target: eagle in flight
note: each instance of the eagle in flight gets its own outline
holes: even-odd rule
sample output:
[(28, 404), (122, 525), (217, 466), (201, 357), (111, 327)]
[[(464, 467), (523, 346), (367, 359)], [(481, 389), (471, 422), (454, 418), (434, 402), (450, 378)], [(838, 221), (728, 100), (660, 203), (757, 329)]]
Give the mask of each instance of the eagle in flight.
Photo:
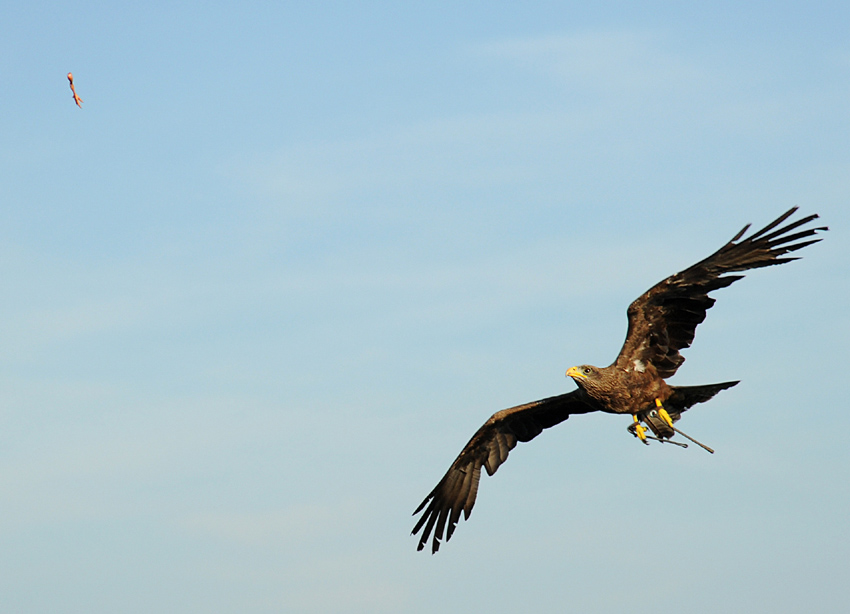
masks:
[(566, 373), (578, 386), (575, 391), (502, 410), (492, 415), (471, 438), (440, 481), (416, 509), (414, 515), (423, 512), (411, 533), (420, 533), (417, 550), (422, 550), (432, 535), (431, 553), (437, 553), (443, 538), (450, 540), (462, 513), (468, 519), (475, 503), (482, 466), (492, 476), (518, 443), (530, 441), (544, 430), (562, 422), (572, 415), (599, 411), (632, 416), (628, 430), (645, 444), (650, 439), (671, 443), (670, 438), (677, 432), (711, 452), (712, 450), (681, 432), (674, 424), (688, 408), (710, 399), (720, 391), (736, 385), (738, 381), (696, 386), (670, 386), (664, 380), (673, 376), (685, 359), (679, 351), (692, 345), (697, 325), (703, 321), (715, 301), (708, 293), (732, 284), (744, 276), (729, 274), (784, 263), (798, 259), (785, 256), (821, 240), (814, 235), (828, 227), (803, 227), (819, 217), (814, 214), (779, 227), (796, 212), (794, 207), (760, 230), (744, 238), (748, 224), (726, 244), (707, 258), (661, 281), (631, 303), (627, 311), (628, 331), (622, 348), (613, 363), (606, 367), (584, 365), (571, 367)]

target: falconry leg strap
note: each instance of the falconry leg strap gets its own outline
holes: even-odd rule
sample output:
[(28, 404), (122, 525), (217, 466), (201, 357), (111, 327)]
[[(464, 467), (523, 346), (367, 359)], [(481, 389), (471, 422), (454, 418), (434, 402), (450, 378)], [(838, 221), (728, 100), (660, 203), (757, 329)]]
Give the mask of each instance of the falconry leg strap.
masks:
[(649, 445), (648, 440), (659, 441), (657, 442), (672, 444), (686, 449), (689, 445), (668, 439), (660, 438), (649, 435), (646, 434), (647, 428), (641, 425), (636, 416), (633, 416), (634, 422), (627, 427), (627, 430), (634, 436), (640, 438), (644, 444)]
[[(679, 434), (713, 454), (714, 450), (691, 437), (674, 426), (672, 419), (660, 400), (656, 399), (656, 410), (653, 410), (644, 416), (643, 420), (650, 424), (646, 418), (660, 418), (674, 432)], [(649, 445), (649, 440), (658, 441), (662, 443), (668, 443), (676, 445), (680, 447), (687, 448), (687, 444), (673, 441), (665, 436), (655, 437), (646, 434), (647, 428), (640, 424), (641, 420), (636, 413), (633, 417), (633, 423), (628, 426), (627, 430), (633, 435), (641, 440), (645, 445)]]
[(664, 408), (660, 400), (656, 398), (657, 413), (668, 425), (674, 432), (679, 434), (701, 447), (710, 453), (714, 454), (714, 450), (691, 437), (680, 430), (673, 425), (673, 421), (666, 410)]

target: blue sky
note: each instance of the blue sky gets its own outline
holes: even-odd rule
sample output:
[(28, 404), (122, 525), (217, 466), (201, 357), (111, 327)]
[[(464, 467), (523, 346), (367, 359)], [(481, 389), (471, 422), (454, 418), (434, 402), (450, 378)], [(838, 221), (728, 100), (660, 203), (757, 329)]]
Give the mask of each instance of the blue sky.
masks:
[[(114, 3), (30, 3), (0, 7), (0, 71), (4, 91), (0, 133), (0, 587), (5, 610), (19, 612), (595, 612), (838, 611), (846, 602), (850, 498), (844, 365), (848, 335), (850, 156), (850, 9), (843, 3), (522, 3)], [(574, 363), (609, 364), (623, 343), (626, 305), (651, 285), (714, 251), (747, 223), (764, 224), (792, 206), (819, 213), (832, 230), (797, 263), (753, 272), (718, 297), (673, 383), (692, 384), (741, 379), (742, 384), (686, 414), (681, 427), (718, 451), (640, 445), (624, 431), (629, 421), (603, 415), (579, 416), (517, 448), (495, 477), (483, 479), (474, 514), (436, 556), (415, 552), (411, 514), (479, 424), (498, 409), (573, 389), (563, 372)], [(74, 106), (65, 74), (71, 70), (84, 107)]]

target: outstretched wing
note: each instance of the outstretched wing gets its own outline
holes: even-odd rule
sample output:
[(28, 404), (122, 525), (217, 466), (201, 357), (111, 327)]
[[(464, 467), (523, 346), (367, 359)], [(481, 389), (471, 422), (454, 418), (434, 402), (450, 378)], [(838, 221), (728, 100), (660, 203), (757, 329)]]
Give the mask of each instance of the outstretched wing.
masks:
[(446, 542), (451, 538), (462, 511), (468, 520), (475, 502), (482, 465), (489, 475), (493, 475), (517, 443), (530, 441), (544, 430), (562, 422), (572, 414), (589, 413), (598, 409), (587, 402), (579, 389), (569, 393), (502, 410), (494, 414), (473, 436), (452, 464), (446, 474), (415, 511), (414, 516), (424, 510), (413, 530), (412, 535), (422, 530), (417, 549), (422, 551), (433, 530), (432, 553), (436, 553), (445, 532)]
[(705, 319), (707, 310), (716, 302), (707, 293), (728, 286), (744, 276), (726, 274), (785, 263), (798, 258), (782, 256), (821, 240), (813, 237), (819, 231), (826, 231), (828, 227), (816, 227), (792, 232), (819, 217), (815, 213), (774, 230), (796, 211), (795, 206), (762, 229), (746, 238), (741, 239), (748, 229), (748, 224), (729, 242), (709, 257), (655, 285), (631, 304), (627, 312), (629, 323), (627, 337), (615, 363), (617, 367), (627, 370), (642, 370), (651, 364), (662, 378), (671, 377), (685, 360), (678, 351), (691, 345), (696, 327)]

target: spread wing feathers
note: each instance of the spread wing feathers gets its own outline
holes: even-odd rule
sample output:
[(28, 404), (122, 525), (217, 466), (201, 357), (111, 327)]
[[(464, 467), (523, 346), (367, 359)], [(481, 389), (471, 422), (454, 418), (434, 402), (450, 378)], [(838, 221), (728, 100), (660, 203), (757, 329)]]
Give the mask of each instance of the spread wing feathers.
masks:
[(530, 441), (544, 430), (562, 422), (572, 414), (588, 413), (598, 409), (586, 402), (580, 390), (499, 411), (489, 418), (465, 446), (442, 479), (417, 508), (413, 515), (423, 512), (411, 534), (422, 532), (417, 549), (422, 551), (433, 530), (432, 553), (437, 552), (444, 534), (446, 541), (450, 539), (460, 518), (461, 511), (468, 520), (475, 502), (482, 465), (489, 475), (493, 475), (517, 443)]
[(716, 302), (707, 293), (728, 286), (744, 276), (726, 274), (785, 263), (798, 258), (783, 256), (821, 240), (814, 235), (829, 228), (818, 227), (792, 232), (817, 218), (816, 214), (805, 217), (774, 230), (796, 211), (796, 206), (762, 229), (743, 239), (749, 225), (745, 227), (724, 246), (707, 258), (655, 285), (631, 304), (627, 311), (629, 326), (625, 342), (615, 363), (618, 367), (629, 370), (652, 363), (661, 378), (671, 377), (685, 360), (678, 351), (692, 344), (697, 325), (705, 319), (707, 310)]

